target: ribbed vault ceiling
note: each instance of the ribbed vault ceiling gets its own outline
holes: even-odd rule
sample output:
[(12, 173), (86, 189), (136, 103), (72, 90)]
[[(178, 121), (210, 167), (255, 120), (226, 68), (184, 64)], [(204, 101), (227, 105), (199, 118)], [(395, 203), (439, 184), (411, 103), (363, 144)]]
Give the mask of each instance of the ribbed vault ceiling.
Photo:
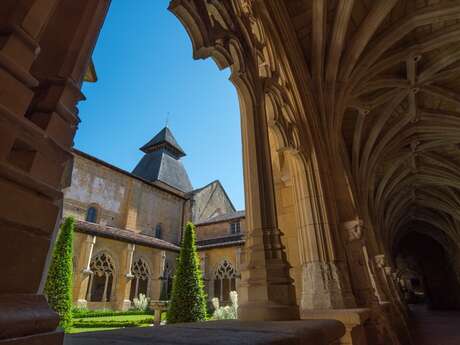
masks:
[(337, 145), (345, 145), (350, 168), (349, 174), (353, 177), (357, 198), (389, 247), (393, 244), (398, 232), (410, 227), (415, 222), (424, 222), (442, 231), (460, 244), (460, 0), (290, 0), (285, 3), (312, 80), (311, 95), (323, 95), (315, 98), (323, 130), (331, 137), (342, 134), (343, 142), (338, 141)]

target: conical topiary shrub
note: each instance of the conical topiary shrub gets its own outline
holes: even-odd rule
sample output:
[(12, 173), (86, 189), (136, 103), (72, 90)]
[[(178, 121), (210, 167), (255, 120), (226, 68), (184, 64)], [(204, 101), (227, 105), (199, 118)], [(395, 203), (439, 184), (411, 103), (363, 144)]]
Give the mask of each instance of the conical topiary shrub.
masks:
[(203, 285), (202, 274), (200, 268), (200, 264), (196, 249), (195, 240), (195, 226), (190, 222), (186, 225), (181, 244), (180, 252), (174, 277), (171, 299), (167, 315), (167, 319), (168, 323), (190, 322), (202, 321), (206, 319), (206, 296), (204, 292)]
[(60, 315), (60, 326), (66, 329), (71, 326), (72, 322), (72, 271), (73, 267), (72, 263), (74, 220), (71, 216), (65, 219), (60, 231), (53, 253), (52, 260), (48, 273), (45, 289), (45, 293), (52, 309)]

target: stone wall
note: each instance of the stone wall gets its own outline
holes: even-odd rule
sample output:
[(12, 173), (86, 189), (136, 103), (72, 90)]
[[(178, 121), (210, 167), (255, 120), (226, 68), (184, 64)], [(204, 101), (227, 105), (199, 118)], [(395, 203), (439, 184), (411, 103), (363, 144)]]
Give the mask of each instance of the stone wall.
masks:
[(231, 235), (231, 231), (230, 227), (232, 223), (240, 222), (240, 232), (243, 233), (246, 231), (245, 222), (244, 218), (237, 218), (239, 219), (234, 219), (226, 221), (206, 224), (201, 224), (197, 225), (196, 231), (197, 239), (198, 241), (208, 239), (221, 237)]
[[(161, 280), (163, 265), (163, 256), (170, 264), (174, 264), (177, 254), (170, 252), (166, 253), (159, 249), (143, 246), (101, 237), (94, 236), (76, 232), (74, 238), (74, 278), (73, 297), (75, 305), (86, 306), (92, 309), (101, 309), (105, 308), (118, 309), (127, 309), (131, 306), (130, 293), (131, 285), (136, 281), (130, 277), (133, 262), (135, 262), (140, 258), (147, 264), (149, 274), (147, 296), (155, 300), (159, 300), (161, 289)], [(114, 276), (111, 291), (107, 302), (95, 301), (91, 301), (87, 294), (89, 281), (88, 269), (90, 261), (101, 253), (105, 253), (111, 257), (114, 267)]]
[(193, 198), (192, 221), (195, 223), (201, 222), (217, 215), (225, 214), (235, 212), (235, 209), (219, 181), (215, 181), (200, 189), (194, 193)]
[(78, 154), (75, 155), (71, 186), (65, 190), (64, 211), (65, 216), (71, 215), (80, 220), (85, 220), (87, 209), (93, 205), (98, 211), (98, 223), (120, 228), (124, 228), (150, 235), (154, 235), (156, 226), (160, 223), (162, 230), (162, 239), (174, 243), (179, 243), (182, 224), (184, 200), (180, 195), (169, 192), (138, 179), (127, 173), (122, 172)]

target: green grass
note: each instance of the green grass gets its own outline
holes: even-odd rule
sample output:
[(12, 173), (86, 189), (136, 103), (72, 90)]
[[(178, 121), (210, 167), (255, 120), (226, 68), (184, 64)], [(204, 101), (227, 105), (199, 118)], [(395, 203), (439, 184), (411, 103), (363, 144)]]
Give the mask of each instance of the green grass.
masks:
[(74, 318), (74, 322), (75, 320), (96, 321), (133, 321), (142, 320), (151, 317), (153, 318), (153, 314), (146, 314), (142, 315), (123, 315), (119, 316), (117, 315), (113, 316), (93, 317), (78, 318)]
[[(74, 334), (86, 332), (90, 332), (107, 331), (119, 329), (121, 328), (117, 327), (110, 327), (90, 328), (78, 328), (72, 327), (67, 331), (65, 332), (68, 334)], [(137, 327), (139, 328), (142, 327), (150, 327), (150, 325), (141, 325)]]
[(79, 328), (71, 327), (70, 329), (66, 331), (66, 333), (71, 334), (81, 333), (86, 332), (107, 331), (117, 329), (119, 328), (102, 328), (104, 327), (98, 328)]
[[(151, 319), (153, 324), (153, 315), (149, 314), (142, 315), (121, 315), (97, 317), (74, 318), (73, 322), (94, 323), (94, 327), (76, 326), (71, 327), (66, 333), (73, 334), (77, 333), (86, 332), (105, 331), (117, 329), (123, 327), (111, 327), (110, 324), (106, 325), (103, 325), (104, 322), (110, 323), (111, 322), (133, 322)], [(134, 327), (146, 327), (150, 326), (150, 324), (140, 324)], [(98, 323), (103, 323), (99, 327)]]

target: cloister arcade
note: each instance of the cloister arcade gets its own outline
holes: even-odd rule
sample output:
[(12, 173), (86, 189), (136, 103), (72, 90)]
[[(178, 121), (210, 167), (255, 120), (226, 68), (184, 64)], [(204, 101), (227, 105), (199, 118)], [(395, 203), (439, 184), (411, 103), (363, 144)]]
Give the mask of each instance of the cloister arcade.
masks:
[[(246, 205), (247, 236), (241, 268), (239, 319), (243, 321), (254, 320), (277, 321), (323, 318), (342, 321), (347, 332), (341, 344), (408, 344), (410, 313), (400, 287), (402, 274), (415, 271), (431, 304), (439, 308), (459, 308), (460, 198), (459, 194), (460, 102), (458, 77), (460, 73), (460, 1), (370, 0), (339, 1), (327, 0), (172, 0), (169, 9), (185, 26), (192, 42), (194, 59), (212, 58), (220, 69), (229, 68), (240, 101)], [(0, 335), (9, 344), (26, 335), (25, 345), (44, 340), (49, 344), (62, 344), (62, 333), (56, 331), (57, 321), (41, 294), (62, 204), (62, 188), (67, 186), (73, 136), (79, 123), (77, 103), (85, 97), (80, 91), (110, 0), (3, 0), (0, 6), (1, 39), (0, 44), (0, 176), (0, 222), (4, 238), (0, 252), (3, 275), (10, 278), (0, 283), (0, 321), (3, 309), (22, 320), (21, 325), (12, 325)], [(100, 276), (93, 278), (94, 293), (104, 299), (110, 292), (111, 264), (107, 257), (100, 257)], [(137, 292), (144, 287), (145, 267), (135, 273)], [(18, 310), (25, 303), (43, 323)]]

